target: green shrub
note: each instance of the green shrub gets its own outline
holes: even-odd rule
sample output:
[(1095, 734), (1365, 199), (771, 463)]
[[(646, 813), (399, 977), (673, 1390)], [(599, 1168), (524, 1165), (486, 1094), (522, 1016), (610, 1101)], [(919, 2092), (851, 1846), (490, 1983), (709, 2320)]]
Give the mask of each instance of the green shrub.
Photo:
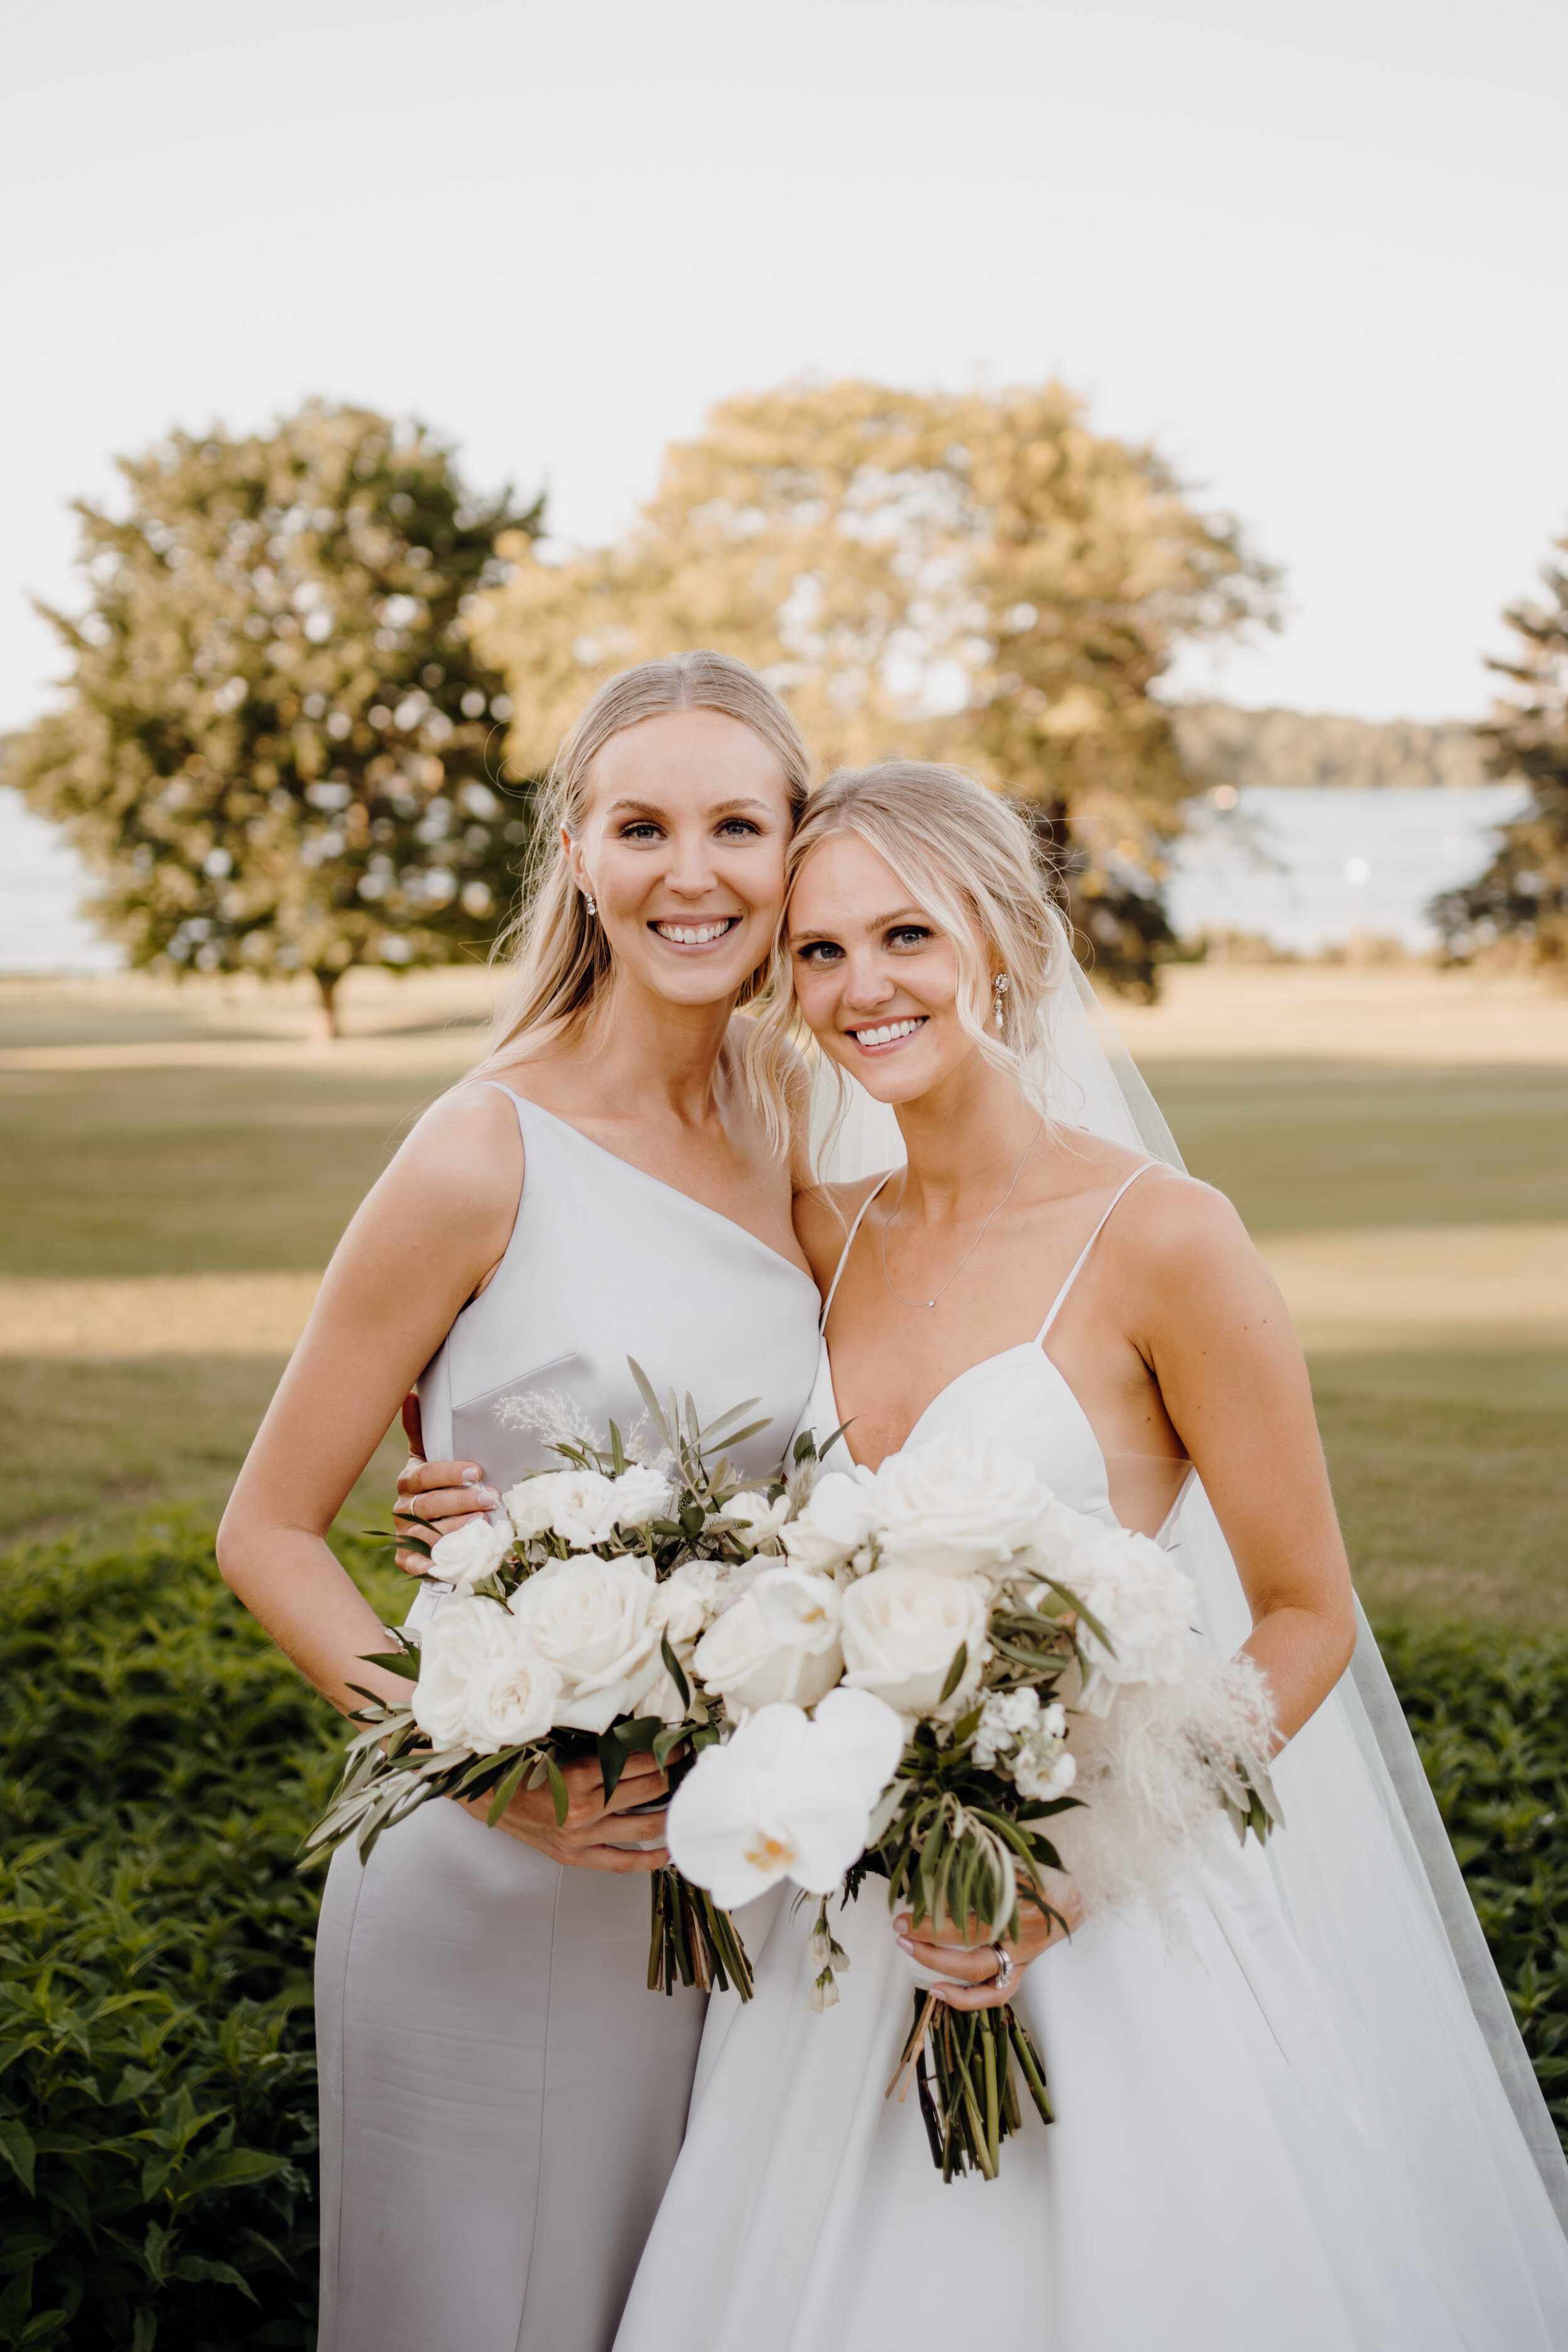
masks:
[(299, 1836), (331, 1789), (339, 1725), (231, 1597), (213, 1564), (210, 1527), (177, 1523), (150, 1527), (134, 1548), (108, 1553), (72, 1540), (13, 1554), (0, 1570), (0, 1800), (7, 1827), (0, 1881), (0, 2151), (11, 2167), (0, 2221), (0, 2346), (98, 2347), (306, 2346), (315, 2341), (315, 2101), (309, 1979), (319, 1885), (296, 1870)]
[[(319, 1879), (297, 1872), (298, 1840), (330, 1790), (341, 1742), (340, 1727), (228, 1594), (214, 1568), (207, 1526), (152, 1523), (131, 1549), (76, 1538), (11, 1554), (0, 1570), (0, 2347), (61, 2347), (61, 2352), (226, 2352), (242, 2346), (310, 2347), (315, 2339), (315, 2105), (309, 1985)], [(1410, 1623), (1385, 1629), (1384, 1648), (1542, 2081), (1560, 2093), (1568, 2062), (1568, 1642)], [(350, 1564), (385, 1602), (405, 1588), (361, 1546)]]
[(1568, 1637), (1531, 1638), (1487, 1628), (1410, 1622), (1380, 1627), (1381, 1644), (1537, 2074), (1568, 2145)]

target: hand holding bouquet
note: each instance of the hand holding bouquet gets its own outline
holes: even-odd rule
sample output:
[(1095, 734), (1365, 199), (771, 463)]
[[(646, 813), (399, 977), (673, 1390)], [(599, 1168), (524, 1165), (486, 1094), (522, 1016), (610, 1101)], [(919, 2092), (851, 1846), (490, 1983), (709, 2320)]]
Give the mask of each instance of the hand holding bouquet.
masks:
[[(831, 2005), (843, 1957), (827, 1923), (826, 1896), (879, 1874), (910, 1919), (987, 1942), (1017, 1936), (1021, 1901), (1062, 1925), (1046, 1874), (1070, 1869), (1090, 1903), (1160, 1896), (1226, 1808), (1238, 1831), (1265, 1834), (1275, 1810), (1259, 1757), (1270, 1738), (1267, 1689), (1248, 1659), (1219, 1664), (1192, 1641), (1196, 1591), (1156, 1543), (1062, 1506), (1024, 1461), (988, 1441), (957, 1431), (889, 1457), (876, 1474), (823, 1474), (777, 1533), (786, 1565), (764, 1570), (744, 1604), (695, 1650), (694, 1675), (739, 1725), (725, 1745), (708, 1747), (671, 1802), (668, 1835), (676, 1867), (727, 1904), (747, 1899), (784, 1875), (818, 1898), (815, 2006)], [(1009, 2006), (964, 2013), (920, 1994), (898, 2080), (915, 2073), (934, 2158), (946, 2178), (971, 2166), (994, 2178), (1000, 2143), (1021, 2120), (1012, 2058), (1044, 2120), (1051, 2118), (1038, 2052)]]
[[(333, 1803), (307, 1843), (318, 1853), (353, 1836), (363, 1859), (383, 1832), (436, 1796), (489, 1801), (489, 1821), (498, 1822), (519, 1790), (550, 1789), (558, 1824), (568, 1817), (567, 1767), (596, 1759), (607, 1803), (632, 1756), (649, 1751), (662, 1770), (718, 1740), (727, 1717), (691, 1676), (694, 1654), (748, 1603), (770, 1566), (784, 1571), (785, 1597), (763, 1596), (771, 1635), (767, 1693), (811, 1702), (830, 1686), (812, 1664), (822, 1645), (818, 1582), (800, 1591), (778, 1554), (778, 1528), (795, 1504), (784, 1480), (753, 1491), (733, 1477), (724, 1454), (767, 1425), (745, 1421), (754, 1400), (700, 1427), (692, 1400), (658, 1402), (644, 1374), (633, 1365), (660, 1449), (654, 1460), (637, 1459), (613, 1424), (605, 1450), (566, 1437), (554, 1442), (565, 1466), (527, 1477), (507, 1491), (496, 1519), (474, 1518), (432, 1546), (430, 1570), (452, 1588), (421, 1633), (391, 1628), (392, 1650), (370, 1659), (414, 1685), (406, 1706), (388, 1706), (368, 1692)], [(750, 1971), (731, 1923), (710, 1895), (666, 1867), (654, 1874), (649, 1986), (731, 1984), (749, 1994)], [(797, 1449), (793, 1491), (803, 1492), (816, 1463), (809, 1440)]]

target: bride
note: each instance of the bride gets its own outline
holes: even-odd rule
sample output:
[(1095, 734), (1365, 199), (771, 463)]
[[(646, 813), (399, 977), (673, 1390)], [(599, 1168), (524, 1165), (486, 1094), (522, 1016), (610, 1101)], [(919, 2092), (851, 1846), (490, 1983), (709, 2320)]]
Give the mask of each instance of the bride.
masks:
[[(1210, 1638), (1232, 1645), (1234, 1612), (1272, 1694), (1285, 1826), (1263, 1853), (1217, 1839), (1168, 1918), (1131, 1905), (1084, 1918), (1069, 1881), (1053, 1890), (1071, 1936), (1026, 1912), (1016, 1944), (980, 1944), (889, 1916), (873, 1879), (834, 1928), (852, 1957), (838, 2008), (811, 2012), (810, 1906), (749, 1925), (757, 1997), (712, 2001), (688, 2134), (616, 2339), (620, 2352), (936, 2352), (970, 2340), (1074, 2352), (1549, 2352), (1568, 2343), (1568, 2248), (1548, 2197), (1563, 2158), (1542, 2139), (1536, 2166), (1381, 1798), (1387, 1781), (1355, 1748), (1348, 1700), (1331, 1699), (1356, 1644), (1356, 1616), (1301, 1358), (1282, 1304), (1227, 1202), (1143, 1150), (1089, 1130), (1103, 1057), (1041, 1057), (1072, 1038), (1066, 945), (1040, 888), (1022, 820), (956, 771), (897, 763), (833, 778), (813, 799), (790, 850), (786, 947), (797, 1010), (826, 1062), (855, 1080), (860, 1116), (892, 1108), (903, 1166), (797, 1201), (797, 1226), (825, 1296), (826, 1344), (805, 1423), (824, 1435), (841, 1423), (859, 1465), (947, 1430), (989, 1434), (1026, 1456), (1066, 1503), (1182, 1545), (1204, 1593)], [(1015, 2001), (1044, 2053), (1058, 2120), (1047, 2130), (1028, 2108), (994, 2182), (941, 2183), (915, 2105), (885, 2097), (910, 2019), (912, 1967), (958, 2008)], [(1518, 2090), (1526, 2129), (1545, 2122), (1533, 2085)]]

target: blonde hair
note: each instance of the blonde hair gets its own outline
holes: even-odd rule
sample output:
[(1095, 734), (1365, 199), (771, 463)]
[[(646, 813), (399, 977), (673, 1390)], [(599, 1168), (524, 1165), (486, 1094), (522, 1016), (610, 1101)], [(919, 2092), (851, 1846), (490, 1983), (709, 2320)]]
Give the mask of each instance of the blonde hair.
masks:
[[(956, 1009), (962, 1024), (985, 1058), (1008, 1073), (1033, 1101), (1040, 1092), (1026, 1066), (1039, 1035), (1043, 1005), (1070, 955), (1069, 930), (1053, 898), (1051, 875), (1027, 818), (968, 772), (952, 766), (890, 760), (868, 769), (837, 771), (812, 796), (787, 853), (784, 915), (775, 952), (775, 979), (760, 1027), (798, 1027), (787, 946), (788, 908), (801, 873), (813, 851), (837, 834), (854, 834), (878, 853), (910, 894), (952, 940), (960, 973)], [(994, 1025), (993, 985), (994, 973), (1005, 974), (1000, 1032)]]
[[(713, 710), (746, 724), (778, 759), (793, 824), (799, 820), (810, 790), (811, 757), (795, 719), (781, 698), (748, 666), (721, 652), (700, 649), (645, 662), (609, 678), (592, 698), (563, 741), (538, 802), (533, 848), (518, 915), (496, 942), (495, 956), (511, 958), (511, 977), (494, 1016), (486, 1062), (493, 1061), (523, 1038), (538, 1048), (585, 1036), (605, 1001), (615, 964), (601, 924), (591, 916), (572, 877), (561, 834), (578, 838), (588, 813), (593, 763), (612, 737), (648, 718), (680, 710)], [(742, 1077), (775, 1149), (782, 1149), (788, 1124), (783, 1107), (788, 1047), (750, 1022), (738, 1041)], [(752, 972), (736, 999), (741, 1005), (757, 1005), (776, 983), (772, 957)]]

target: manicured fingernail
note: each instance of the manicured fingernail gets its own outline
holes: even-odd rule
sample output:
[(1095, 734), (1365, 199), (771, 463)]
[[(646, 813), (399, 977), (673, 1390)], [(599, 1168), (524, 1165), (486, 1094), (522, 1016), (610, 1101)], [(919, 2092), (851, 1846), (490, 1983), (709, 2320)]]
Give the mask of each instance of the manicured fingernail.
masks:
[(500, 1497), (496, 1490), (488, 1486), (481, 1486), (477, 1491), (478, 1499), (488, 1506), (493, 1507), (499, 1505)]
[(907, 1935), (900, 1934), (896, 1937), (899, 1946), (907, 1952), (913, 1952), (913, 1940)]
[(461, 1482), (465, 1484), (479, 1484), (482, 1477), (482, 1471), (478, 1465), (466, 1465), (461, 1467), (460, 1475)]

